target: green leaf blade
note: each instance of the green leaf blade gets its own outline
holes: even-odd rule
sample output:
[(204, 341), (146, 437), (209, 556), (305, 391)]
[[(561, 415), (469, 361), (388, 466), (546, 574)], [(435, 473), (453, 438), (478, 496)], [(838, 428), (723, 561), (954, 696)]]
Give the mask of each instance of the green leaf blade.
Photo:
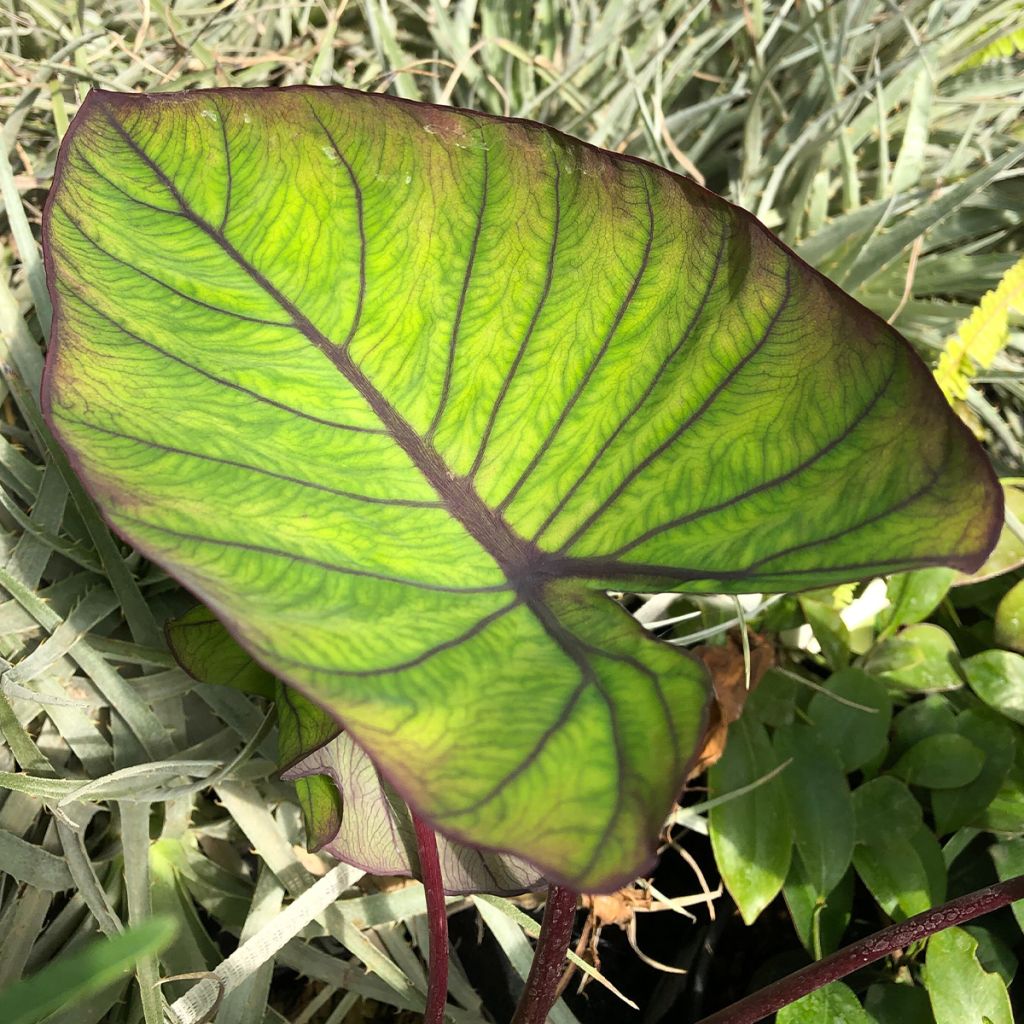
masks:
[(841, 982), (833, 982), (782, 1008), (777, 1015), (778, 1024), (817, 1024), (827, 1020), (833, 1024), (875, 1024), (874, 1019), (861, 1005), (852, 989)]
[(855, 820), (851, 793), (843, 767), (835, 752), (809, 728), (797, 724), (775, 731), (774, 745), (780, 760), (792, 760), (780, 777), (792, 813), (795, 847), (809, 881), (819, 893), (826, 894), (832, 891), (844, 876), (851, 862), (855, 841)]
[(153, 956), (165, 949), (175, 937), (177, 927), (172, 918), (155, 917), (110, 939), (93, 940), (75, 954), (50, 964), (34, 975), (0, 992), (0, 1013), (7, 1024), (36, 1024), (57, 1010), (96, 993), (127, 975), (137, 961), (146, 956)]
[(929, 938), (926, 961), (927, 976), (926, 984), (937, 1024), (1012, 1024), (1013, 1013), (1005, 983), (997, 974), (986, 972), (975, 956), (979, 942), (965, 930), (960, 928), (949, 928)]
[[(709, 819), (709, 834), (719, 870), (746, 923), (751, 924), (779, 892), (787, 876), (793, 852), (793, 837), (790, 805), (780, 779), (776, 777), (712, 808)], [(775, 770), (781, 764), (762, 724), (744, 715), (731, 726), (725, 753), (709, 772), (710, 794), (716, 798), (740, 789)]]
[(954, 733), (939, 733), (920, 740), (902, 755), (892, 768), (892, 773), (909, 784), (934, 789), (955, 789), (970, 784), (980, 775), (985, 759), (984, 753), (965, 736)]
[(1011, 726), (991, 714), (971, 709), (959, 713), (956, 720), (956, 730), (984, 752), (985, 760), (979, 775), (970, 783), (958, 789), (933, 791), (931, 797), (937, 832), (942, 836), (968, 824), (980, 814), (996, 796), (1012, 766), (1015, 752), (1015, 738)]
[[(837, 754), (847, 772), (854, 771), (881, 754), (886, 747), (889, 728), (892, 717), (892, 703), (884, 686), (878, 680), (857, 668), (847, 668), (833, 674), (824, 685), (828, 693), (818, 693), (813, 696), (808, 706), (808, 716), (818, 735)], [(845, 703), (835, 700), (838, 695)]]
[(58, 316), (43, 395), (50, 420), (87, 487), (119, 532), (198, 594), (265, 669), (305, 692), (346, 726), (423, 816), (454, 837), (527, 855), (550, 876), (586, 889), (609, 888), (640, 871), (703, 730), (707, 683), (702, 667), (648, 638), (599, 592), (650, 585), (697, 590), (793, 589), (938, 562), (972, 569), (991, 547), (1000, 516), (999, 493), (982, 452), (942, 402), (924, 367), (893, 331), (800, 262), (749, 216), (670, 173), (585, 146), (541, 126), (337, 90), (295, 88), (133, 97), (94, 92), (67, 135), (45, 224), (48, 274)]
[(1024, 657), (1016, 653), (992, 649), (973, 656), (964, 662), (964, 671), (971, 689), (989, 706), (1011, 720), (1024, 725)]
[(166, 624), (165, 633), (169, 646), (179, 664), (192, 676), (202, 682), (227, 686), (273, 700), (277, 691), (273, 677), (258, 666), (236, 645), (224, 642), (226, 634), (221, 622), (200, 604), (188, 612)]

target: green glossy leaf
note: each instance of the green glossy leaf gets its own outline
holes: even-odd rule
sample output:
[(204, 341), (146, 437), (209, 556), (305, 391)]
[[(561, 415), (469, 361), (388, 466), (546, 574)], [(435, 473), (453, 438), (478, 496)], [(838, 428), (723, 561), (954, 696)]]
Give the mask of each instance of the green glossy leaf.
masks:
[(979, 827), (1013, 836), (1024, 835), (1024, 766), (1020, 765), (1021, 754), (1018, 749), (1017, 757), (1018, 761), (1007, 775), (995, 797), (974, 823)]
[(831, 1024), (875, 1024), (874, 1019), (865, 1011), (852, 989), (841, 982), (834, 982), (819, 989), (781, 1009), (776, 1016), (777, 1024), (822, 1024), (827, 1021)]
[(931, 694), (906, 706), (895, 717), (893, 723), (892, 749), (894, 754), (901, 754), (919, 741), (937, 734), (957, 732), (957, 717), (948, 697), (940, 694)]
[(864, 1008), (878, 1024), (935, 1024), (928, 995), (925, 989), (907, 984), (875, 984), (869, 988), (865, 998)]
[[(995, 865), (997, 874), (1000, 880), (1006, 880), (1024, 874), (1024, 837), (999, 841), (990, 848), (989, 852)], [(1017, 901), (1011, 906), (1018, 925), (1024, 933), (1024, 901)]]
[(1013, 1014), (1005, 984), (999, 976), (985, 971), (976, 958), (977, 941), (965, 930), (953, 927), (936, 934), (929, 939), (926, 960), (926, 984), (931, 1002), (936, 1024), (1013, 1024)]
[[(716, 863), (724, 882), (747, 923), (751, 923), (779, 892), (787, 875), (792, 853), (793, 839), (790, 807), (779, 776), (775, 777), (749, 791), (713, 807), (709, 816), (709, 833)], [(726, 748), (722, 759), (709, 770), (709, 786), (711, 798), (718, 798), (747, 786), (770, 773), (780, 762), (761, 723), (744, 716), (730, 726)]]
[(194, 590), (267, 670), (329, 707), (415, 808), (447, 834), (527, 855), (552, 876), (586, 889), (613, 887), (641, 872), (705, 727), (706, 672), (685, 653), (651, 638), (604, 594), (611, 589), (740, 592), (798, 589), (937, 563), (975, 569), (996, 539), (1002, 495), (979, 446), (949, 409), (920, 361), (894, 331), (793, 256), (750, 216), (685, 180), (643, 162), (603, 152), (537, 125), (334, 89), (298, 88), (132, 96), (93, 92), (66, 136), (43, 229), (55, 318), (43, 399), (52, 425), (91, 494), (118, 532)]
[(875, 678), (856, 668), (848, 668), (834, 674), (823, 684), (830, 694), (816, 693), (808, 705), (807, 714), (819, 736), (838, 755), (847, 773), (856, 770), (878, 756), (885, 749), (892, 715), (892, 703), (885, 687)]
[(989, 928), (982, 924), (973, 923), (962, 926), (978, 944), (975, 954), (984, 971), (998, 975), (1008, 988), (1012, 983), (1019, 965), (1014, 951), (998, 936)]
[(979, 776), (984, 762), (984, 753), (966, 737), (953, 733), (940, 733), (927, 737), (914, 744), (903, 754), (892, 768), (892, 772), (909, 784), (938, 789), (951, 789), (967, 785)]
[(940, 904), (947, 898), (948, 873), (941, 846), (932, 831), (927, 826), (923, 825), (911, 835), (910, 842), (923, 868), (928, 881), (928, 893), (932, 906)]
[(872, 836), (887, 831), (907, 838), (920, 828), (922, 820), (921, 806), (904, 783), (891, 776), (883, 776), (866, 782), (854, 790), (853, 796), (858, 842), (868, 842)]
[(879, 616), (877, 624), (883, 634), (888, 634), (901, 626), (919, 622), (927, 617), (939, 604), (945, 596), (956, 576), (956, 570), (942, 567), (938, 567), (895, 575), (888, 582), (887, 595), (891, 604)]
[(808, 879), (819, 893), (828, 893), (840, 882), (850, 864), (855, 840), (855, 820), (850, 790), (842, 764), (834, 751), (807, 726), (793, 725), (777, 730), (774, 737), (774, 746), (780, 760), (793, 759), (780, 778), (787, 795), (792, 817), (794, 843)]
[[(1010, 527), (1004, 524), (995, 547), (982, 566), (973, 573), (960, 574), (955, 583), (957, 587), (989, 580), (1024, 564), (1024, 543)], [(1024, 490), (1002, 483), (1006, 508), (1020, 520), (1024, 520)]]
[(963, 668), (971, 689), (988, 705), (1003, 715), (1024, 725), (1024, 656), (1007, 651), (988, 650), (963, 661)]
[(77, 952), (54, 961), (32, 976), (0, 992), (0, 1019), (6, 1024), (36, 1024), (62, 1007), (69, 1006), (105, 988), (127, 975), (138, 960), (158, 953), (172, 941), (176, 929), (173, 921), (163, 917), (155, 917), (110, 939), (93, 940)]
[(276, 690), (274, 677), (261, 667), (236, 643), (232, 641), (222, 623), (205, 607), (199, 605), (183, 615), (168, 622), (165, 631), (169, 646), (176, 659), (189, 675), (202, 682), (228, 686), (274, 700)]
[(923, 824), (921, 807), (904, 783), (890, 776), (883, 776), (859, 786), (853, 793), (857, 832), (857, 842), (852, 860), (857, 873), (885, 912), (896, 919), (911, 916), (941, 902), (945, 891), (945, 868), (937, 842)]
[(999, 602), (994, 621), (994, 638), (996, 643), (1020, 653), (1024, 653), (1024, 580), (1021, 580), (1010, 589)]
[(940, 627), (931, 623), (919, 623), (905, 628), (895, 635), (880, 642), (864, 661), (863, 668), (871, 674), (879, 676), (900, 688), (915, 691), (940, 691), (959, 688), (963, 684), (956, 670), (958, 652), (952, 637)]
[(342, 799), (337, 787), (330, 778), (319, 774), (293, 779), (297, 800), (303, 816), (307, 848), (311, 852), (318, 852), (334, 839), (341, 827), (343, 812)]
[(313, 703), (278, 681), (276, 693), (279, 729), (278, 742), (278, 762), (282, 770), (287, 770), (308, 754), (329, 742), (341, 732), (338, 723)]
[(788, 672), (783, 672), (776, 669), (769, 669), (755, 688), (751, 691), (743, 708), (743, 715), (755, 718), (767, 725), (778, 726), (789, 724), (794, 720), (796, 702), (801, 690), (800, 683)]
[(824, 894), (811, 883), (799, 857), (793, 857), (783, 889), (783, 895), (790, 913), (790, 918), (801, 942), (811, 956), (817, 958), (836, 950), (850, 921), (854, 891), (854, 873), (850, 869), (832, 891)]
[(995, 798), (1013, 763), (1015, 747), (1015, 737), (1011, 726), (990, 713), (977, 710), (966, 710), (956, 717), (956, 730), (984, 753), (984, 761), (980, 773), (972, 782), (958, 788), (934, 791), (931, 798), (937, 833), (946, 834), (971, 823)]
[(879, 833), (870, 842), (855, 848), (853, 862), (857, 873), (884, 912), (891, 917), (898, 920), (923, 912), (936, 903), (931, 891), (931, 882), (926, 868), (910, 840), (902, 836)]

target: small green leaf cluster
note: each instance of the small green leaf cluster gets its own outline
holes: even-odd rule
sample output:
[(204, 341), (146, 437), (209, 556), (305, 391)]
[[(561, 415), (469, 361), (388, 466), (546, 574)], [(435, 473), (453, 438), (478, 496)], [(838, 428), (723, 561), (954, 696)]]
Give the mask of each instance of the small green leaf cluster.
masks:
[[(722, 879), (748, 925), (781, 894), (796, 934), (810, 956), (817, 960), (866, 931), (919, 913), (954, 896), (1024, 870), (1024, 645), (1024, 631), (1013, 625), (1024, 573), (1018, 569), (976, 582), (943, 568), (892, 576), (886, 583), (887, 606), (858, 615), (867, 588), (846, 608), (837, 607), (847, 595), (821, 591), (784, 599), (757, 622), (760, 629), (779, 633), (779, 665), (768, 671), (747, 701), (742, 718), (731, 727), (724, 756), (710, 771), (710, 838)], [(938, 934), (879, 965), (865, 981), (830, 985), (780, 1012), (779, 1024), (829, 1020), (941, 1024), (1013, 1021), (1007, 987), (1015, 975), (1024, 905), (1008, 912)], [(881, 581), (871, 584), (868, 599), (879, 594)], [(875, 920), (863, 920), (873, 902)]]

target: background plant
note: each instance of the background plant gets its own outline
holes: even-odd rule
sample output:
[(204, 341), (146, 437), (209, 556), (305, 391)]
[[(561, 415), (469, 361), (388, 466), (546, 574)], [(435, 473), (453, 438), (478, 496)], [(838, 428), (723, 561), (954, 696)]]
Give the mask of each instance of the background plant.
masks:
[[(416, 889), (348, 898), (310, 922), (356, 876), (302, 856), (299, 817), (290, 789), (272, 779), (273, 729), (257, 699), (186, 680), (166, 654), (158, 626), (185, 604), (168, 580), (117, 546), (77, 495), (58, 458), (28, 434), (48, 313), (36, 243), (40, 207), (67, 119), (88, 85), (152, 90), (234, 84), (337, 83), (540, 119), (584, 138), (702, 176), (708, 186), (754, 211), (809, 260), (895, 324), (932, 360), (975, 305), (1020, 257), (1020, 61), (1004, 43), (1021, 15), (1017, 3), (676, 4), (278, 5), (80, 5), (37, 2), (4, 5), (4, 132), (0, 169), (10, 270), (0, 287), (7, 389), (0, 466), (4, 492), (3, 656), (18, 670), (3, 677), (4, 770), (16, 763), (36, 781), (8, 774), (1, 816), (4, 935), (0, 980), (6, 983), (72, 951), (98, 931), (110, 934), (154, 909), (168, 909), (182, 927), (168, 953), (139, 963), (141, 989), (122, 982), (74, 1007), (72, 1020), (159, 1020), (154, 977), (217, 965), (235, 933), (262, 945), (285, 900), (313, 888), (276, 956), (258, 968), (225, 969), (240, 985), (217, 1007), (218, 1020), (353, 1019), (371, 1005), (416, 1006), (423, 969), (413, 950), (423, 934), (421, 897)], [(1019, 320), (1010, 319), (1007, 345), (966, 391), (966, 405), (1006, 475), (1020, 471)], [(941, 609), (932, 616), (967, 661), (993, 648), (993, 639), (965, 639), (1012, 620), (1011, 604), (995, 615), (1009, 579), (950, 599), (961, 628)], [(759, 630), (809, 623), (823, 652), (837, 610), (833, 596), (784, 601), (750, 623)], [(949, 864), (992, 874), (993, 819), (1012, 767), (992, 802), (969, 820), (984, 827)], [(518, 971), (527, 963), (527, 940), (515, 921), (481, 900), (479, 913)], [(705, 601), (668, 610), (648, 622), (699, 610), (702, 618), (670, 627), (681, 640), (703, 627), (719, 637), (734, 608)], [(957, 668), (957, 689), (939, 694), (955, 725), (920, 738), (960, 734), (968, 710), (993, 722)], [(935, 794), (977, 785), (975, 780), (944, 790), (911, 782), (911, 800), (929, 813), (911, 838), (935, 852)], [(786, 668), (829, 687), (836, 662), (798, 645)], [(466, 1020), (486, 1012), (456, 964), (450, 989)], [(666, 978), (658, 999), (699, 1004), (693, 978)], [(899, 714), (938, 702), (890, 678)], [(773, 752), (796, 726), (768, 721), (761, 710), (740, 729), (772, 729)], [(272, 966), (301, 969), (307, 979), (296, 1006), (287, 974), (271, 988)], [(800, 725), (818, 695), (793, 682), (792, 719)], [(922, 636), (887, 624), (882, 653)], [(881, 912), (899, 912), (890, 893), (868, 883)], [(898, 760), (879, 763), (874, 774), (899, 782), (901, 772)], [(889, 977), (923, 977), (913, 955)], [(194, 983), (172, 982), (162, 990), (173, 1001)], [(681, 949), (699, 933), (677, 921)], [(1019, 724), (1002, 712), (996, 723), (1019, 735)], [(870, 781), (859, 768), (850, 799)], [(649, 998), (644, 1013), (658, 1020), (657, 1000)], [(703, 996), (704, 1011), (729, 997)], [(832, 908), (818, 913), (819, 940)], [(896, 718), (885, 739), (894, 755)], [(993, 931), (1013, 948), (1014, 933)]]

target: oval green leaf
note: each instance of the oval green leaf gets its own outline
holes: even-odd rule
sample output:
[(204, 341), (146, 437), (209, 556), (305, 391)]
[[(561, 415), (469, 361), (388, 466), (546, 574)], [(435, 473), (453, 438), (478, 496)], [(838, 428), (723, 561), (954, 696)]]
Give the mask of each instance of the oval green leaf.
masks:
[(955, 642), (947, 631), (932, 623), (918, 623), (905, 628), (895, 635), (880, 642), (864, 661), (863, 668), (868, 672), (881, 677), (902, 689), (914, 691), (941, 691), (960, 688), (963, 684), (957, 672), (958, 652)]
[[(1004, 881), (1024, 873), (1024, 838), (1001, 840), (988, 849), (994, 863), (999, 879)], [(1024, 934), (1024, 901), (1018, 901), (1011, 905), (1013, 913), (1020, 929)]]
[(963, 668), (971, 688), (979, 698), (996, 711), (1019, 724), (1024, 725), (1024, 656), (1009, 651), (989, 650), (975, 655), (963, 662)]
[(927, 991), (908, 983), (883, 983), (870, 985), (865, 998), (864, 1007), (876, 1024), (935, 1024)]
[(850, 864), (855, 843), (855, 820), (851, 793), (843, 767), (835, 752), (812, 729), (802, 725), (791, 725), (777, 730), (774, 737), (774, 746), (780, 761), (791, 760), (780, 777), (791, 810), (795, 848), (810, 882), (819, 893), (828, 894), (841, 880)]
[(850, 921), (854, 890), (854, 873), (849, 869), (836, 887), (827, 893), (820, 892), (809, 879), (799, 857), (793, 857), (783, 888), (783, 894), (793, 926), (801, 942), (812, 957), (819, 959), (837, 948)]
[(888, 581), (887, 593), (890, 604), (879, 616), (877, 624), (883, 635), (887, 635), (902, 626), (922, 621), (938, 606), (948, 592), (956, 574), (956, 570), (943, 567), (936, 567), (895, 575)]
[(1024, 580), (1017, 582), (1003, 597), (998, 605), (994, 621), (994, 638), (996, 643), (1019, 653), (1024, 652)]
[(825, 692), (815, 693), (808, 706), (807, 714), (817, 733), (838, 756), (847, 772), (860, 768), (882, 753), (886, 746), (892, 714), (892, 702), (883, 684), (873, 677), (856, 668), (847, 668), (832, 675), (824, 684)]
[(841, 982), (833, 982), (782, 1008), (777, 1015), (777, 1024), (822, 1024), (827, 1021), (831, 1024), (877, 1024), (870, 1014), (865, 1011), (853, 990)]
[(924, 738), (938, 734), (956, 732), (957, 717), (949, 698), (941, 694), (930, 694), (922, 699), (913, 701), (901, 710), (895, 717), (892, 724), (891, 754), (897, 757)]
[(995, 798), (1012, 766), (1015, 752), (1015, 737), (1012, 726), (986, 710), (968, 709), (956, 717), (956, 730), (984, 753), (984, 763), (977, 777), (971, 782), (959, 788), (934, 791), (931, 796), (937, 834), (944, 835), (973, 822)]
[(1005, 834), (1012, 837), (1024, 834), (1024, 757), (1018, 749), (1017, 761), (1004, 780), (997, 794), (974, 823), (978, 827)]
[(936, 896), (935, 884), (938, 880), (929, 869), (932, 865), (923, 861), (913, 841), (923, 834), (923, 828), (909, 840), (899, 835), (879, 834), (855, 849), (853, 861), (857, 873), (885, 913), (897, 920), (923, 912), (942, 900)]
[(726, 749), (721, 759), (709, 771), (709, 792), (713, 799), (727, 798), (710, 809), (708, 829), (716, 864), (747, 925), (752, 923), (781, 890), (789, 869), (793, 847), (791, 810), (780, 778), (776, 776), (732, 798), (728, 796), (770, 775), (781, 763), (762, 724), (746, 715), (730, 726)]
[(989, 927), (984, 924), (972, 923), (963, 926), (963, 930), (967, 932), (977, 941), (976, 958), (984, 970), (999, 976), (1007, 987), (1011, 986), (1019, 966), (1014, 950), (998, 935)]
[(963, 929), (953, 927), (929, 937), (926, 958), (926, 983), (936, 1024), (1013, 1024), (1014, 1016), (1006, 986), (999, 975), (985, 971), (976, 957), (978, 941)]
[(1001, 520), (1001, 492), (979, 446), (948, 408), (921, 362), (896, 333), (793, 255), (750, 216), (680, 177), (532, 124), (340, 90), (299, 88), (132, 96), (93, 92), (66, 136), (45, 218), (44, 243), (56, 319), (43, 395), (50, 422), (112, 526), (199, 595), (265, 668), (302, 690), (340, 720), (417, 810), (447, 834), (528, 856), (551, 877), (584, 889), (611, 888), (641, 872), (705, 726), (706, 674), (689, 656), (652, 639), (604, 594), (607, 590), (786, 591), (939, 563), (973, 570), (993, 545)]
[(918, 741), (901, 756), (891, 770), (894, 774), (908, 784), (934, 789), (952, 789), (970, 784), (980, 775), (985, 759), (984, 752), (965, 736), (954, 733), (938, 733)]
[(922, 821), (922, 808), (905, 784), (891, 776), (881, 776), (858, 787), (853, 794), (857, 839), (853, 860), (855, 870), (886, 914), (900, 918), (919, 913), (943, 901), (946, 883), (945, 866), (937, 843)]
[(904, 783), (891, 776), (880, 776), (861, 785), (853, 792), (853, 799), (857, 831), (857, 842), (870, 844), (876, 836), (887, 834), (908, 838), (920, 828), (923, 820), (921, 806)]

